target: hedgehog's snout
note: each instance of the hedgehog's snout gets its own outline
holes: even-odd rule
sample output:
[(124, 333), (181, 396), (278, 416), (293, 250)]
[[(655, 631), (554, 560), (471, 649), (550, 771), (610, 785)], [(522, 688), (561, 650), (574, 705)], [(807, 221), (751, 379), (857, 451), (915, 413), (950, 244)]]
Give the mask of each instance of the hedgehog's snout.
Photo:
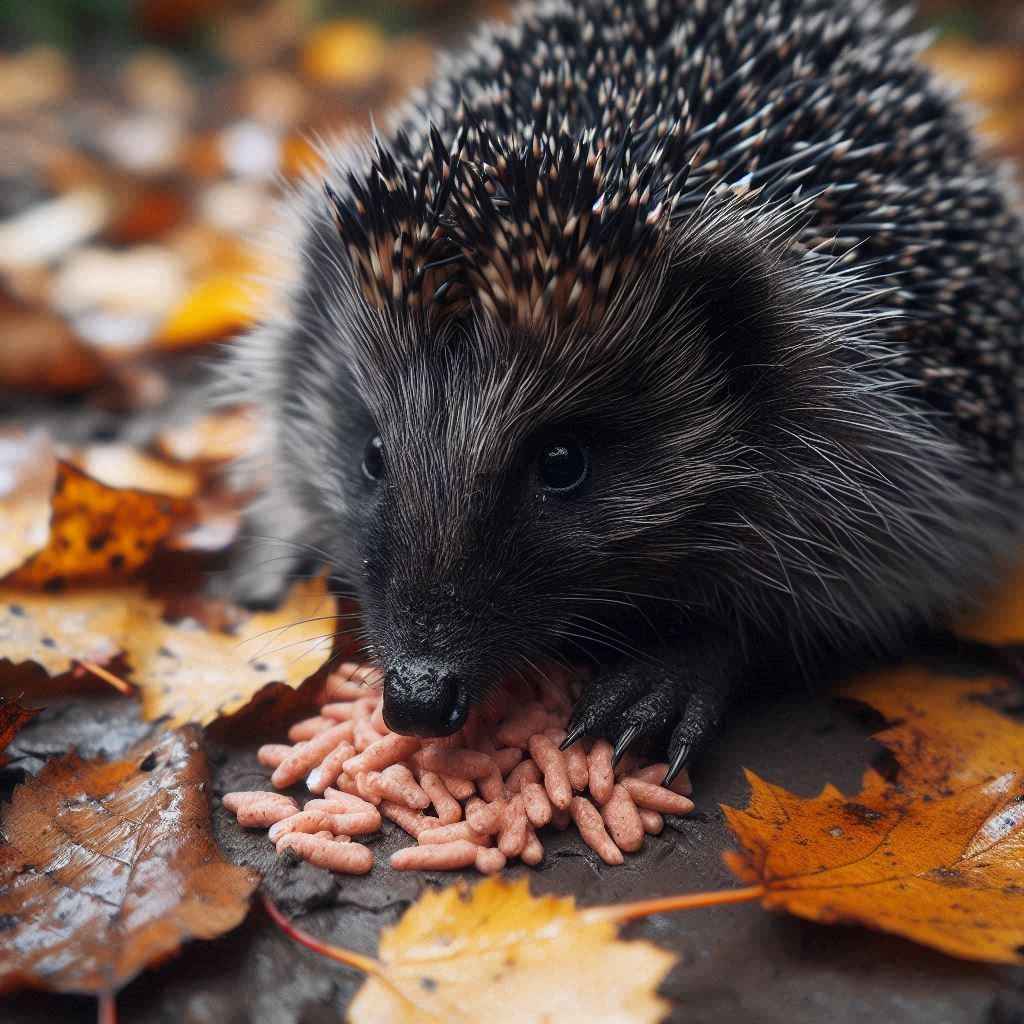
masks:
[(397, 733), (426, 737), (447, 736), (461, 728), (467, 717), (470, 702), (468, 689), (456, 674), (442, 664), (429, 659), (418, 658), (400, 661), (389, 668), (385, 676), (383, 702), (383, 716), (389, 728)]

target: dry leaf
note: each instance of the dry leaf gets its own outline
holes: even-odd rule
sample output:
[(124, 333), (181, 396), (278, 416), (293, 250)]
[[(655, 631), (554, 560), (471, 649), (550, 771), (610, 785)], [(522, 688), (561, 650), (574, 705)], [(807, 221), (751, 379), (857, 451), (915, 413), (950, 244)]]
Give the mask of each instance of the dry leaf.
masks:
[(4, 523), (0, 535), (0, 578), (14, 570), (46, 545), (49, 536), (51, 495), (55, 485), (57, 466), (52, 444), (43, 431), (35, 431), (27, 435), (19, 433), (0, 433), (0, 522)]
[(53, 499), (50, 537), (47, 546), (3, 581), (10, 586), (60, 590), (69, 582), (123, 579), (143, 566), (171, 531), (191, 518), (191, 505), (184, 500), (136, 491), (112, 488), (92, 479), (70, 464), (62, 462), (58, 467)]
[(948, 797), (909, 799), (872, 771), (865, 776), (864, 790), (851, 800), (829, 785), (814, 799), (801, 798), (747, 773), (753, 791), (747, 811), (723, 808), (729, 825), (740, 840), (744, 853), (726, 853), (726, 862), (739, 878), (764, 885), (763, 905), (826, 923), (855, 923), (901, 935), (965, 959), (1024, 964), (1024, 772), (1016, 770)]
[(223, 860), (212, 837), (205, 787), (209, 776), (196, 729), (145, 740), (119, 762), (84, 761), (74, 753), (49, 761), (38, 776), (17, 787), (1, 823), (8, 841), (0, 847), (0, 920), (5, 924), (0, 954), (0, 991), (29, 986), (64, 992), (103, 993), (118, 989), (145, 968), (174, 954), (186, 940), (215, 938), (236, 927), (245, 917), (258, 875)]
[(18, 701), (12, 701), (0, 695), (0, 767), (7, 763), (7, 757), (2, 753), (14, 738), (18, 731), (36, 716), (41, 709), (31, 709), (22, 707)]
[(146, 596), (140, 587), (54, 595), (35, 595), (0, 589), (0, 657), (14, 663), (35, 662), (53, 676), (67, 671), (77, 662), (105, 663), (121, 652), (128, 658), (125, 678), (140, 690), (144, 717), (151, 720), (168, 715), (171, 727), (192, 721), (204, 725), (240, 709), (268, 684), (283, 683), (295, 690), (330, 658), (333, 634), (339, 626), (336, 599), (327, 593), (324, 580), (320, 579), (297, 584), (281, 609), (252, 616), (230, 633), (207, 629), (191, 619), (172, 624), (163, 620), (163, 604)]
[(368, 979), (349, 1008), (350, 1022), (479, 1022), (489, 1024), (584, 1020), (597, 1024), (645, 1024), (662, 1020), (670, 1007), (655, 991), (676, 958), (648, 942), (619, 940), (615, 923), (594, 919), (576, 910), (573, 897), (531, 897), (526, 879), (510, 882), (493, 877), (468, 891), (462, 886), (426, 891), (397, 924), (380, 935), (379, 972)]
[(939, 676), (919, 667), (913, 666), (856, 679), (842, 689), (842, 695), (870, 705), (894, 725), (873, 736), (896, 755), (900, 765), (899, 784), (905, 790), (945, 794), (1000, 776), (1008, 770), (1024, 766), (1024, 727), (984, 702), (1005, 687), (1005, 681), (991, 678), (968, 679)]

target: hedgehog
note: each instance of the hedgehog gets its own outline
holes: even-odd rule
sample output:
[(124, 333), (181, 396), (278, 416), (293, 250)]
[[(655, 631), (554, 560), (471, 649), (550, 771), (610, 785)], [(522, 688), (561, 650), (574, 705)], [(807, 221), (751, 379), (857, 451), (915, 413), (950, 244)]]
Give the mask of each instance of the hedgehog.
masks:
[(1024, 236), (1009, 173), (986, 155), (955, 95), (916, 60), (927, 40), (874, 0), (544, 0), (519, 8), (510, 23), (485, 26), (371, 139), (324, 146), (325, 169), (299, 187), (289, 206), (295, 271), (275, 314), (236, 347), (227, 376), (231, 394), (260, 402), (270, 428), (269, 487), (249, 513), (245, 542), (226, 578), (228, 592), (250, 605), (274, 604), (295, 575), (323, 562), (340, 592), (359, 599), (358, 635), (384, 674), (384, 717), (392, 730), (420, 736), (449, 736), (512, 675), (540, 679), (551, 664), (588, 667), (565, 743), (603, 734), (621, 755), (634, 744), (661, 745), (674, 777), (714, 734), (734, 695), (768, 678), (805, 678), (864, 656), (896, 658), (976, 604), (1013, 561), (1020, 516)]

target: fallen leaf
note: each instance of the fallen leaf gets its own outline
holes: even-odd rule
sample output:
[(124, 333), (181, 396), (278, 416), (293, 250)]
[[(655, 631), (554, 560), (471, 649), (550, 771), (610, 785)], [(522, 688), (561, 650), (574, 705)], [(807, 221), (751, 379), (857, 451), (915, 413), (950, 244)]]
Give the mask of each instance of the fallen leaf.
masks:
[(51, 677), (70, 671), (76, 662), (106, 663), (119, 653), (121, 643), (126, 633), (130, 606), (145, 599), (141, 588), (116, 588), (50, 595), (0, 588), (0, 659), (15, 664), (30, 662), (40, 665)]
[(51, 497), (56, 478), (57, 466), (52, 444), (44, 431), (28, 433), (0, 433), (0, 522), (4, 523), (0, 536), (0, 578), (14, 570), (46, 545), (50, 533)]
[(123, 653), (129, 665), (124, 677), (140, 691), (144, 718), (151, 720), (167, 716), (171, 727), (192, 721), (204, 725), (244, 707), (257, 693), (272, 683), (282, 683), (295, 690), (331, 656), (333, 635), (339, 624), (336, 599), (327, 593), (324, 579), (298, 583), (280, 609), (251, 616), (230, 632), (208, 629), (193, 619), (166, 623), (162, 603), (146, 596), (140, 587), (49, 595), (38, 595), (0, 589), (0, 657), (14, 663), (35, 662), (53, 676), (67, 671), (76, 663), (88, 662), (100, 665)]
[(195, 495), (200, 483), (198, 475), (189, 468), (173, 465), (148, 455), (128, 444), (111, 443), (91, 445), (68, 454), (69, 460), (92, 478), (109, 487), (141, 490), (149, 493), (185, 498)]
[(256, 319), (263, 303), (265, 290), (254, 278), (251, 271), (222, 271), (200, 281), (166, 320), (155, 341), (156, 348), (176, 348), (200, 344), (229, 336), (251, 325)]
[(331, 656), (333, 635), (338, 627), (336, 598), (328, 594), (323, 578), (296, 584), (286, 601), (278, 610), (254, 615), (230, 633), (208, 631), (190, 620), (175, 625), (153, 620), (151, 610), (140, 608), (141, 614), (131, 622), (122, 645), (131, 667), (130, 679), (141, 691), (144, 718), (153, 719), (168, 715), (171, 726), (191, 721), (205, 724), (243, 708), (264, 686), (281, 682), (295, 690)]
[(655, 990), (674, 963), (676, 957), (646, 941), (624, 941), (617, 936), (616, 908), (577, 910), (573, 897), (531, 896), (527, 879), (510, 882), (495, 876), (471, 888), (457, 884), (441, 890), (427, 890), (394, 927), (382, 931), (377, 960), (325, 945), (291, 926), (271, 904), (267, 906), (273, 917), (290, 935), (323, 953), (371, 974), (348, 1010), (351, 1023), (387, 1021), (391, 1024), (421, 1024), (426, 1021), (498, 1024), (585, 1020), (597, 1024), (652, 1024), (663, 1019), (671, 1007)]
[(985, 605), (979, 613), (961, 622), (956, 629), (957, 633), (964, 638), (996, 646), (1024, 643), (1024, 566), (1009, 577)]
[(302, 70), (313, 81), (345, 89), (360, 90), (367, 88), (383, 73), (386, 65), (387, 47), (386, 42), (378, 27), (371, 22), (357, 19), (346, 19), (322, 24), (312, 31), (305, 41), (300, 58)]
[(168, 458), (185, 463), (216, 463), (234, 460), (250, 453), (259, 445), (262, 434), (262, 425), (253, 407), (241, 407), (208, 414), (181, 425), (168, 427), (157, 435), (156, 444), (161, 453)]
[(36, 716), (41, 709), (31, 709), (22, 707), (18, 701), (12, 701), (0, 695), (0, 767), (8, 762), (3, 752), (13, 739), (17, 732)]
[(50, 537), (47, 545), (2, 581), (9, 586), (60, 590), (69, 582), (124, 579), (142, 567), (172, 530), (191, 518), (191, 505), (185, 500), (130, 490), (113, 488), (94, 480), (66, 462), (60, 462), (53, 496)]
[(84, 344), (62, 318), (48, 311), (28, 309), (17, 311), (5, 311), (3, 315), (3, 343), (0, 347), (0, 385), (12, 391), (31, 393), (71, 394), (81, 392), (100, 384), (109, 372), (97, 353)]
[(999, 776), (1024, 764), (1024, 727), (985, 702), (1006, 687), (1006, 681), (994, 678), (964, 678), (939, 676), (915, 665), (855, 679), (840, 691), (842, 696), (868, 704), (894, 724), (872, 736), (895, 754), (900, 766), (898, 782), (903, 790), (947, 794)]
[(946, 797), (909, 799), (873, 772), (866, 774), (863, 791), (852, 800), (828, 785), (817, 798), (800, 798), (747, 772), (753, 795), (745, 812), (724, 806), (727, 821), (744, 850), (725, 854), (726, 863), (742, 881), (764, 885), (763, 906), (825, 923), (852, 923), (895, 933), (961, 958), (1011, 964), (1024, 964), (1024, 772), (1017, 770)]
[(166, 959), (190, 939), (213, 939), (231, 930), (244, 919), (259, 876), (223, 860), (212, 837), (207, 797), (208, 771), (195, 729), (187, 729), (142, 742), (119, 761), (83, 761), (75, 752), (48, 762), (38, 775), (16, 788), (1, 822), (7, 842), (0, 847), (0, 918), (5, 928), (0, 954), (0, 992), (30, 986), (61, 992), (106, 993), (118, 989), (147, 967)]

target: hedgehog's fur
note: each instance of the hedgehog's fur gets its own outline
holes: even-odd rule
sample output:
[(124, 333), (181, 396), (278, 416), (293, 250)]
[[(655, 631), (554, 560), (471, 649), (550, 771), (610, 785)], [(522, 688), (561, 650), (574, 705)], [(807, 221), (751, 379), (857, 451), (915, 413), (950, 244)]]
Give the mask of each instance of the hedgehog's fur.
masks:
[[(1021, 474), (1019, 353), (1024, 334), (1024, 236), (1005, 177), (980, 155), (963, 110), (914, 58), (924, 43), (873, 0), (553, 0), (524, 8), (511, 26), (485, 28), (372, 147), (330, 150), (327, 183), (303, 188), (300, 272), (283, 316), (246, 339), (232, 369), (267, 408), (274, 428), (273, 485), (254, 515), (253, 534), (315, 546), (363, 598), (368, 645), (387, 671), (392, 705), (452, 672), (475, 698), (504, 673), (580, 650), (600, 663), (575, 717), (578, 729), (634, 736), (676, 724), (670, 750), (679, 765), (719, 713), (726, 694), (767, 651), (796, 665), (866, 647), (895, 651), (913, 629), (940, 626), (977, 596), (1014, 552)], [(569, 434), (591, 447), (593, 474), (575, 498), (543, 494), (529, 463), (538, 437)], [(241, 592), (266, 599), (280, 591), (289, 558), (273, 574), (239, 571)], [(373, 487), (359, 473), (366, 439), (383, 437), (386, 479)], [(267, 541), (248, 554), (261, 563)]]

